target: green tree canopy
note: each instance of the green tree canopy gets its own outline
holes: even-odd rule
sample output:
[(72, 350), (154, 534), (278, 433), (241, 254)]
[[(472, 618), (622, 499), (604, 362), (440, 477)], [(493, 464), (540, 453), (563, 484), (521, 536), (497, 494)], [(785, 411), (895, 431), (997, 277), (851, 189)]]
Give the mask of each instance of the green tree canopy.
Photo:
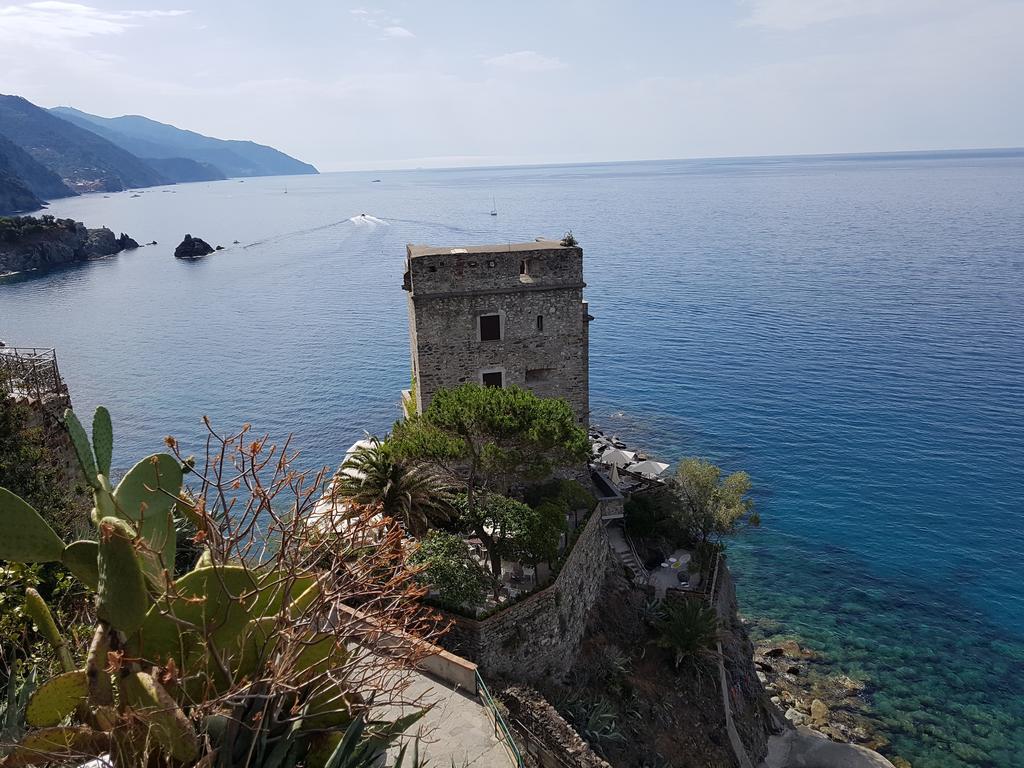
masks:
[(421, 540), (409, 560), (412, 565), (424, 568), (417, 577), (421, 582), (437, 590), (443, 600), (460, 605), (473, 607), (479, 604), (488, 580), (485, 574), (470, 556), (465, 542), (459, 535), (439, 530), (431, 530)]
[(557, 558), (559, 537), (565, 526), (564, 509), (556, 504), (544, 503), (534, 508), (522, 502), (494, 493), (483, 493), (470, 505), (467, 494), (456, 494), (453, 503), (458, 513), (458, 521), (461, 526), (481, 540), (488, 553), (495, 588), (500, 576), (502, 559), (516, 559), (533, 563)]
[(712, 540), (735, 533), (745, 521), (756, 526), (760, 521), (753, 509), (753, 502), (748, 496), (751, 486), (750, 479), (746, 472), (735, 472), (722, 479), (722, 470), (717, 466), (703, 459), (689, 458), (681, 462), (674, 480), (673, 487), (680, 501), (675, 510), (677, 521), (691, 541), (700, 546)]
[(465, 384), (455, 388), (437, 390), (424, 414), (396, 423), (392, 435), (399, 456), (429, 461), (445, 467), (464, 481), (471, 505), (477, 489), (482, 487), (504, 492), (515, 482), (546, 479), (555, 468), (586, 461), (590, 447), (586, 431), (577, 424), (572, 410), (564, 400), (539, 398), (529, 391), (516, 387), (502, 388)]

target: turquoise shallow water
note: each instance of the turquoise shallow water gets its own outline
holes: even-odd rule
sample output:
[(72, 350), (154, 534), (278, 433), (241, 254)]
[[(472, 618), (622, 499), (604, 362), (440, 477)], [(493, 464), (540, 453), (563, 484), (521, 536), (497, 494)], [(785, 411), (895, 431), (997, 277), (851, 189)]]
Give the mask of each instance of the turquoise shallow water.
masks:
[[(871, 680), (871, 702), (897, 752), (919, 766), (1015, 766), (1024, 750), (1024, 152), (667, 162), (554, 167), (352, 174), (221, 182), (61, 201), (51, 211), (161, 243), (114, 259), (0, 284), (0, 338), (21, 345), (56, 346), (79, 411), (105, 402), (115, 415), (117, 463), (160, 448), (162, 436), (195, 437), (203, 414), (228, 427), (247, 421), (277, 437), (292, 431), (308, 465), (334, 464), (363, 429), (382, 430), (398, 415), (398, 391), (409, 382), (405, 297), (400, 288), (405, 242), (457, 245), (527, 239), (572, 228), (585, 249), (591, 326), (592, 399), (598, 424), (668, 459), (700, 454), (752, 474), (764, 526), (733, 545), (742, 606), (749, 615), (774, 619), (835, 659), (837, 667)], [(229, 248), (198, 263), (180, 263), (170, 253), (186, 231)], [(364, 211), (382, 222), (350, 221)], [(501, 215), (488, 216), (493, 193)]]

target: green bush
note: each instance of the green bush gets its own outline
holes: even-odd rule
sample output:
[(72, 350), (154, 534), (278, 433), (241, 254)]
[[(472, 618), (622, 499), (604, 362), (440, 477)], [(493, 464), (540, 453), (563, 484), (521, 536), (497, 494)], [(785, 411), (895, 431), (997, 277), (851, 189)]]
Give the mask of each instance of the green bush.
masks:
[(715, 651), (719, 633), (719, 621), (715, 612), (698, 599), (685, 599), (669, 604), (664, 610), (662, 617), (656, 624), (657, 636), (655, 642), (658, 646), (670, 651), (673, 655), (675, 668), (679, 669), (685, 665), (696, 665), (706, 660)]

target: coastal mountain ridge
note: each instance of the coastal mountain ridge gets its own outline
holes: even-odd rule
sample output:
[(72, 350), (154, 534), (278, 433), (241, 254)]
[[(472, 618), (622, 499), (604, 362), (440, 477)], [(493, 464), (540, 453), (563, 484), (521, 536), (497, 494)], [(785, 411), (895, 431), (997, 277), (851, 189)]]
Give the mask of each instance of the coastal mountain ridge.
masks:
[(70, 196), (83, 192), (115, 192), (128, 189), (176, 183), (221, 180), (231, 177), (316, 174), (318, 169), (273, 148), (250, 141), (216, 139), (136, 115), (104, 119), (69, 107), (42, 109), (20, 96), (0, 94), (0, 215), (24, 213), (43, 207), (47, 200)]
[(158, 185), (166, 181), (156, 170), (134, 155), (91, 132), (58, 117), (18, 96), (0, 95), (0, 134), (32, 156), (35, 160), (57, 174), (65, 184), (77, 192), (96, 191), (119, 191), (130, 188)]
[(136, 115), (104, 118), (64, 106), (51, 109), (51, 113), (97, 134), (141, 158), (162, 160), (172, 158), (183, 158), (213, 167), (228, 177), (241, 177), (304, 174), (317, 174), (316, 168), (271, 147), (248, 141), (218, 139)]

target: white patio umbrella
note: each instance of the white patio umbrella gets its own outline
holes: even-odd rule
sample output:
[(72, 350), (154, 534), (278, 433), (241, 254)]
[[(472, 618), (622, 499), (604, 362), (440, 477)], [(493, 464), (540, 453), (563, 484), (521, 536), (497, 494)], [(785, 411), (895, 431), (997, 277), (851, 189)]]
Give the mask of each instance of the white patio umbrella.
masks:
[(626, 467), (627, 471), (637, 474), (649, 479), (654, 479), (664, 473), (668, 468), (670, 464), (650, 460), (646, 460)]
[(621, 480), (619, 475), (618, 466), (613, 464), (611, 470), (610, 474), (610, 478), (612, 483), (617, 486), (620, 484)]
[(634, 461), (636, 456), (635, 452), (618, 449), (613, 449), (603, 453), (600, 457), (600, 462), (608, 465), (612, 465), (620, 467), (624, 467)]

